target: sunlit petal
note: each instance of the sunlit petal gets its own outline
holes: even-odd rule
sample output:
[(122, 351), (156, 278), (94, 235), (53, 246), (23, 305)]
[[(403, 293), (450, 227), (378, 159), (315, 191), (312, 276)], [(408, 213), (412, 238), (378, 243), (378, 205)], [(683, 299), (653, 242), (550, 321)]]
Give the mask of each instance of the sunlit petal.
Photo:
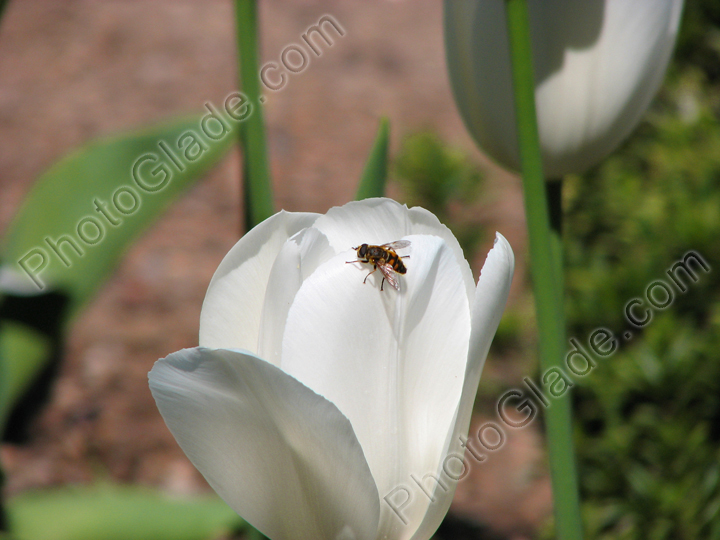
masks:
[(286, 319), (290, 308), (302, 283), (317, 267), (321, 263), (334, 255), (325, 236), (314, 227), (297, 233), (284, 244), (273, 265), (267, 285), (258, 342), (258, 356), (274, 364), (279, 365)]
[[(321, 266), (303, 284), (289, 313), (283, 345), (281, 368), (334, 403), (350, 420), (361, 444), (381, 495), (387, 494), (397, 486), (411, 481), (411, 475), (434, 471), (441, 460), (446, 434), (450, 431), (461, 393), (470, 334), (470, 311), (461, 270), (451, 249), (438, 236), (405, 236), (412, 241), (413, 250), (406, 275), (400, 276), (400, 292), (388, 287), (380, 291), (381, 274), (377, 272), (363, 284), (369, 265), (345, 265), (352, 252), (342, 253)], [(404, 525), (385, 507), (381, 519), (381, 536), (396, 530), (390, 538), (408, 538), (422, 518), (428, 503), (421, 501), (408, 510), (411, 525), (399, 537), (396, 529)]]
[[(494, 248), (488, 254), (479, 278), (472, 313), (472, 327), (467, 367), (465, 374), (461, 400), (453, 426), (445, 443), (444, 456), (463, 455), (465, 450), (461, 445), (461, 436), (467, 433), (473, 405), (485, 360), (491, 343), (498, 326), (507, 301), (514, 270), (514, 255), (510, 246), (505, 238), (497, 232)], [(413, 538), (420, 539), (428, 538), (436, 530), (446, 513), (452, 500), (452, 493), (438, 486), (433, 495), (435, 502), (429, 507), (421, 526)], [(438, 478), (442, 477), (442, 469), (445, 463), (441, 463), (434, 475)]]
[(281, 212), (269, 218), (247, 233), (228, 253), (219, 266), (210, 284), (204, 301), (200, 319), (200, 345), (215, 348), (240, 348), (257, 353), (257, 349), (262, 310), (271, 269), (279, 252), (287, 239), (301, 230), (312, 225), (318, 214)]
[(335, 406), (277, 368), (249, 354), (238, 351), (195, 348), (179, 351), (156, 363), (149, 377), (151, 390), (165, 421), (183, 450), (220, 496), (244, 518), (273, 540), (374, 539), (378, 520), (378, 493), (351, 424)]

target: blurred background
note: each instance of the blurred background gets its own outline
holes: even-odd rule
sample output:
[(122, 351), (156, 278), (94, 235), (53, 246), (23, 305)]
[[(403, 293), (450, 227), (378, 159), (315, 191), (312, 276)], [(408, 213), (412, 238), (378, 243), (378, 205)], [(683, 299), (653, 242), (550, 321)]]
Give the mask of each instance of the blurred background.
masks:
[[(720, 8), (716, 0), (687, 1), (680, 36), (666, 82), (640, 127), (611, 157), (585, 175), (567, 178), (565, 196), (569, 335), (584, 343), (595, 328), (604, 327), (619, 335), (628, 328), (623, 308), (690, 250), (700, 253), (712, 268), (612, 356), (573, 388), (583, 508), (588, 538), (720, 538), (720, 279), (716, 272), (720, 256)], [(283, 90), (266, 93), (265, 110), (277, 208), (320, 213), (351, 200), (382, 115), (391, 121), (391, 170), (388, 195), (404, 203), (428, 207), (452, 228), (463, 244), (476, 276), (497, 230), (506, 236), (515, 250), (517, 265), (510, 302), (487, 363), (479, 391), (476, 424), (497, 420), (496, 406), (499, 396), (537, 374), (534, 313), (526, 266), (525, 226), (520, 178), (494, 165), (476, 149), (455, 108), (445, 68), (441, 3), (430, 0), (362, 2), (260, 1), (262, 62), (273, 61), (325, 13), (335, 18), (346, 31), (304, 71), (290, 76)], [(108, 481), (153, 487), (178, 497), (210, 492), (208, 486), (180, 450), (159, 415), (147, 386), (147, 373), (157, 358), (196, 344), (201, 301), (214, 270), (242, 232), (239, 152), (235, 149), (134, 244), (103, 289), (78, 317), (65, 341), (63, 358), (46, 407), (30, 426), (27, 442), (0, 445), (7, 499), (37, 489)], [(237, 86), (233, 8), (229, 1), (75, 1), (28, 0), (9, 2), (0, 25), (0, 237), (39, 175), (70, 151), (91, 140), (179, 114), (201, 112), (207, 101), (219, 107)], [(540, 419), (520, 430), (505, 430), (508, 440), (461, 483), (451, 513), (437, 538), (525, 539), (545, 536), (553, 509)]]

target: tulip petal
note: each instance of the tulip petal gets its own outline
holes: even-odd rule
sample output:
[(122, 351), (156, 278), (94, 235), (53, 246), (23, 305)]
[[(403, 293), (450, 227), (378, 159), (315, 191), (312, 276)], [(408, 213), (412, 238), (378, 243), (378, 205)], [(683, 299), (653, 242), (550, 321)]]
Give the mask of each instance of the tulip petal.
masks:
[[(366, 264), (346, 265), (353, 253), (348, 250), (322, 264), (302, 285), (289, 312), (284, 338), (281, 368), (334, 403), (351, 421), (382, 497), (397, 487), (412, 482), (412, 474), (421, 475), (436, 470), (460, 400), (470, 335), (470, 310), (461, 269), (451, 248), (440, 237), (425, 235), (404, 237), (412, 241), (412, 256), (407, 261), (407, 274), (399, 276), (400, 292), (388, 287), (380, 291), (381, 275), (378, 271), (363, 284), (364, 277), (373, 268)], [(383, 504), (378, 538), (409, 538), (422, 519), (429, 501), (419, 500), (405, 512), (406, 525)]]
[(438, 236), (444, 240), (447, 245), (451, 248), (460, 267), (468, 295), (469, 303), (472, 304), (475, 294), (475, 284), (470, 266), (457, 239), (450, 229), (439, 221), (437, 217), (429, 211), (421, 207), (413, 207), (408, 210), (408, 214), (412, 225), (412, 234), (425, 234)]
[[(514, 269), (514, 254), (507, 240), (501, 234), (496, 233), (495, 245), (488, 254), (478, 282), (472, 313), (472, 327), (467, 365), (461, 398), (453, 430), (445, 445), (444, 456), (458, 455), (462, 456), (465, 452), (461, 437), (467, 434), (474, 402), (483, 367), (491, 344), (507, 302)], [(452, 498), (447, 496), (447, 491), (438, 487), (433, 495), (436, 500), (429, 508), (421, 525), (413, 538), (418, 540), (430, 537), (441, 523), (449, 508)], [(439, 478), (443, 471), (439, 468), (436, 473)], [(470, 466), (477, 463), (468, 458)]]
[[(507, 301), (514, 271), (514, 254), (510, 245), (502, 234), (496, 233), (495, 245), (488, 254), (479, 278), (472, 310), (472, 328), (463, 396), (463, 400), (474, 401), (475, 395), (487, 354), (505, 308)], [(470, 418), (468, 409), (467, 423)]]
[(274, 540), (375, 539), (379, 509), (377, 490), (357, 439), (349, 422), (335, 406), (274, 366), (245, 352), (196, 348), (179, 351), (156, 363), (149, 376), (151, 390), (166, 423), (183, 450), (217, 493), (245, 519)]
[(302, 283), (320, 264), (335, 254), (329, 246), (327, 239), (320, 231), (314, 228), (309, 228), (301, 231), (286, 241), (279, 253), (270, 272), (263, 308), (258, 343), (258, 356), (275, 365), (279, 365), (283, 338), (288, 312)]
[(582, 172), (614, 149), (632, 130), (645, 112), (661, 83), (672, 51), (682, 8), (682, 0), (645, 0), (597, 2), (592, 9), (572, 2), (555, 0), (552, 5), (538, 6), (531, 15), (535, 22), (533, 31), (541, 30), (557, 39), (537, 40), (532, 44), (539, 60), (536, 64), (538, 75), (536, 93), (538, 105), (538, 126), (545, 156), (547, 174), (557, 178), (567, 172)]
[(516, 120), (507, 35), (505, 25), (505, 2), (473, 0), (466, 1), (444, 0), (444, 21), (447, 65), (456, 102), (467, 128), (483, 151), (505, 166), (518, 169)]
[(208, 288), (200, 316), (200, 345), (213, 348), (238, 348), (257, 353), (262, 310), (271, 269), (276, 258), (286, 240), (299, 231), (312, 225), (319, 215), (310, 213), (290, 213), (282, 211), (265, 220), (242, 237), (228, 253), (218, 267)]

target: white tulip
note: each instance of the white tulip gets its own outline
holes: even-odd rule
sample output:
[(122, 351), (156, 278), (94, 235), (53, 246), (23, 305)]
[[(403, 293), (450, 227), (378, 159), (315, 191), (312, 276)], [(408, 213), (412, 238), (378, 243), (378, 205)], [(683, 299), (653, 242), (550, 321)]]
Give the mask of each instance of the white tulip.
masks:
[[(683, 0), (529, 0), (532, 49), (536, 86), (535, 95), (539, 135), (546, 178), (554, 178), (572, 172), (583, 172), (611, 152), (635, 127), (661, 84), (675, 41), (683, 4)], [(456, 101), (467, 126), (481, 148), (501, 164), (516, 170), (520, 169), (504, 0), (445, 0), (445, 33), (447, 61)]]
[[(389, 199), (371, 199), (331, 209), (326, 215), (280, 212), (251, 230), (230, 250), (214, 275), (202, 307), (199, 348), (182, 350), (158, 361), (149, 374), (150, 388), (165, 422), (188, 457), (222, 498), (247, 521), (273, 540), (429, 539), (449, 508), (457, 477), (464, 473), (462, 436), (467, 434), (471, 411), (482, 367), (505, 305), (514, 267), (513, 252), (499, 233), (476, 286), (456, 238), (432, 213), (417, 207), (409, 209)], [(406, 275), (398, 276), (399, 290), (382, 285), (380, 271), (363, 282), (371, 267), (362, 263), (345, 264), (358, 258), (351, 248), (364, 243), (381, 244), (402, 239), (411, 241)]]

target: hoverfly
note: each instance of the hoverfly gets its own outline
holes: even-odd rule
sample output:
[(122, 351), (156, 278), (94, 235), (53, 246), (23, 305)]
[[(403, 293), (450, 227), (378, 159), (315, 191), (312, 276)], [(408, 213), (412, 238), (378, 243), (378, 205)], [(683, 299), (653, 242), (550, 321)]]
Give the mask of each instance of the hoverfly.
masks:
[(401, 240), (384, 244), (379, 246), (365, 244), (351, 248), (357, 251), (358, 260), (352, 261), (347, 261), (346, 264), (358, 262), (372, 264), (375, 268), (365, 278), (363, 282), (364, 284), (368, 277), (377, 270), (380, 270), (383, 276), (381, 284), (381, 292), (383, 289), (385, 279), (396, 291), (400, 289), (397, 279), (396, 273), (405, 274), (407, 270), (401, 259), (410, 257), (408, 255), (400, 257), (395, 251), (409, 246), (411, 242), (407, 240)]

